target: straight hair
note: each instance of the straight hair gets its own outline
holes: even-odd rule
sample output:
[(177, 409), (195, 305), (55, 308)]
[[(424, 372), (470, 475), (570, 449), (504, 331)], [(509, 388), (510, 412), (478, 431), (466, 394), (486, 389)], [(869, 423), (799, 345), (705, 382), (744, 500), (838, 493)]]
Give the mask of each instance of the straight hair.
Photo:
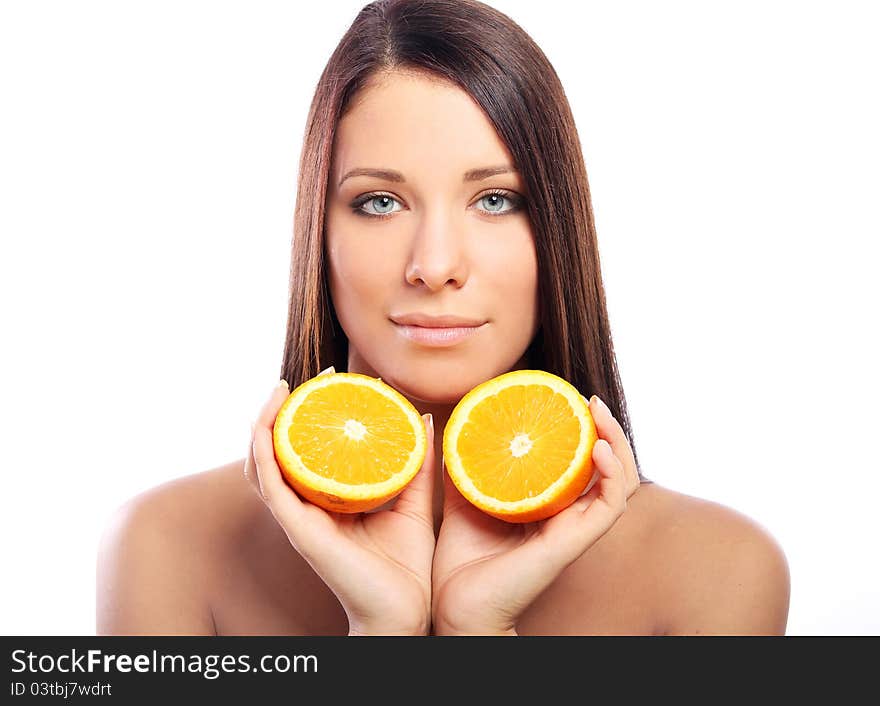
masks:
[(538, 270), (540, 328), (527, 349), (528, 367), (548, 371), (567, 380), (589, 399), (594, 393), (605, 401), (630, 442), (641, 480), (651, 483), (642, 476), (611, 336), (588, 180), (576, 125), (559, 78), (549, 60), (528, 34), (508, 16), (477, 0), (375, 0), (362, 8), (333, 52), (320, 77), (307, 118), (299, 166), (291, 252), (288, 316), (281, 375), (293, 389), (332, 364), (339, 373), (348, 369), (348, 342), (335, 313), (329, 293), (324, 242), (325, 202), (336, 128), (359, 92), (373, 75), (395, 71), (414, 72), (436, 80), (449, 82), (467, 92), (483, 110), (511, 154), (528, 190), (526, 205), (535, 241)]

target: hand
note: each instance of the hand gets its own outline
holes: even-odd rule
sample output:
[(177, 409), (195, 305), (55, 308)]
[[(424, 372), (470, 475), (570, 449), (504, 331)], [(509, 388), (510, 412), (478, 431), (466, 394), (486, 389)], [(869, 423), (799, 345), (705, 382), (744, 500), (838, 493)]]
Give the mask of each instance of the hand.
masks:
[(610, 529), (625, 510), (627, 500), (639, 486), (639, 478), (632, 450), (622, 428), (605, 405), (596, 396), (589, 404), (600, 437), (591, 453), (597, 472), (596, 479), (585, 494), (559, 513), (539, 522), (515, 524), (496, 519), (473, 506), (460, 494), (444, 469), (444, 514), (434, 554), (432, 613), (435, 634), (495, 634), (516, 635), (516, 623), (524, 611), (561, 573)]
[[(433, 430), (423, 417), (428, 433), (427, 455), (419, 472), (398, 497), (392, 508), (369, 513), (347, 514), (329, 512), (299, 497), (284, 480), (275, 458), (272, 435), (276, 414), (290, 393), (286, 386), (274, 390), (255, 423), (251, 447), (245, 465), (244, 473), (283, 529), (292, 545), (336, 595), (348, 616), (350, 634), (427, 634), (430, 626), (431, 567), (435, 540), (432, 515), (434, 460)], [(334, 371), (330, 368), (320, 374)]]

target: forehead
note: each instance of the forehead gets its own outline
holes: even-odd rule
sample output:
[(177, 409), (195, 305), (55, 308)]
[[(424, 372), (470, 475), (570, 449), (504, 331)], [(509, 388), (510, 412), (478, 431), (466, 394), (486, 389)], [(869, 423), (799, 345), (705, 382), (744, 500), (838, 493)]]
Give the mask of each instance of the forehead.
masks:
[(363, 88), (338, 126), (333, 153), (334, 172), (336, 179), (347, 170), (359, 167), (386, 167), (402, 171), (408, 176), (412, 174), (454, 174), (459, 177), (470, 168), (494, 164), (513, 164), (512, 156), (481, 108), (464, 90), (450, 83), (411, 73), (395, 72), (374, 79)]

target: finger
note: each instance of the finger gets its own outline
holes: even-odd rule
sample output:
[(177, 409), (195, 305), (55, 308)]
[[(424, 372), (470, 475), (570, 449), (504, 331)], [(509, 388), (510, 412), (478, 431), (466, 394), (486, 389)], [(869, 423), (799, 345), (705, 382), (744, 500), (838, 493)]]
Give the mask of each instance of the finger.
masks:
[[(639, 475), (631, 448), (622, 427), (611, 412), (608, 407), (597, 395), (593, 395), (589, 400), (581, 394), (581, 398), (586, 402), (600, 438), (608, 442), (615, 454), (621, 461), (626, 472), (627, 482), (627, 498), (634, 493), (639, 486)], [(585, 495), (597, 478), (595, 473), (592, 480), (581, 495)], [(625, 460), (628, 456), (633, 463), (629, 464)]]
[(435, 466), (434, 435), (432, 414), (421, 416), (426, 429), (427, 441), (427, 446), (425, 458), (419, 471), (413, 479), (404, 489), (398, 497), (393, 509), (394, 512), (400, 513), (416, 519), (427, 524), (433, 531), (433, 497)]
[[(598, 479), (589, 492), (579, 498), (567, 508), (547, 520), (542, 530), (522, 546), (530, 555), (530, 559), (546, 570), (559, 572), (579, 557), (610, 529), (626, 509), (625, 478), (623, 466), (613, 453), (607, 442), (601, 440), (595, 445), (593, 455)], [(531, 542), (534, 546), (528, 547)]]
[[(626, 488), (625, 472), (620, 461), (613, 453), (607, 441), (599, 439), (594, 446), (592, 452), (592, 459), (594, 467), (594, 473), (588, 487), (588, 491), (584, 493), (572, 503), (571, 507), (580, 512), (584, 511), (598, 498), (603, 495), (608, 496), (610, 483), (624, 489), (623, 496), (626, 500), (625, 486)], [(605, 486), (601, 485), (605, 478)]]
[(589, 408), (599, 433), (599, 437), (609, 442), (616, 455), (623, 459), (629, 450), (629, 442), (621, 425), (614, 417), (607, 405), (598, 396), (593, 395), (588, 402)]
[[(246, 480), (258, 495), (263, 500), (253, 452), (255, 428), (257, 422), (252, 422), (250, 439), (243, 469), (243, 474)], [(330, 366), (318, 373), (316, 377), (322, 375), (335, 373), (335, 366)], [(277, 414), (277, 407), (272, 415), (272, 426), (274, 426), (274, 418)], [(279, 381), (279, 385), (283, 388), (287, 385), (286, 381)], [(261, 411), (260, 415), (263, 416), (265, 409)], [(277, 391), (273, 391), (273, 400)]]
[(253, 452), (254, 438), (255, 423), (251, 422), (251, 432), (243, 472), (245, 478), (249, 485), (253, 488), (255, 493), (262, 499), (259, 483), (256, 471), (256, 465)]
[[(265, 502), (270, 505), (273, 498), (282, 497), (286, 494), (291, 494), (289, 488), (283, 480), (274, 455), (273, 430), (278, 411), (290, 393), (287, 382), (282, 379), (273, 390), (269, 398), (262, 408), (254, 425), (254, 435), (252, 447), (260, 493)], [(287, 490), (285, 494), (279, 492), (282, 486)]]
[(444, 462), (443, 475), (444, 494), (443, 505), (443, 517), (446, 518), (463, 509), (466, 510), (470, 507), (474, 507), (470, 503), (460, 492), (448, 473)]
[(271, 431), (274, 425), (275, 419), (280, 408), (290, 394), (289, 386), (286, 380), (282, 379), (272, 391), (268, 399), (261, 409), (256, 420), (255, 424), (257, 428), (261, 427)]
[(516, 581), (499, 582), (498, 588), (505, 593), (500, 599), (503, 605), (513, 606), (514, 615), (519, 608), (524, 609), (559, 576), (561, 572), (597, 542), (613, 525), (625, 507), (623, 468), (614, 456), (607, 442), (599, 441), (596, 468), (599, 479), (588, 493), (557, 514), (543, 522), (538, 531), (514, 549), (499, 556), (493, 570), (500, 576), (516, 576)]
[(602, 500), (612, 512), (622, 513), (626, 506), (627, 493), (625, 466), (614, 453), (609, 443), (601, 438), (593, 447), (592, 456), (596, 474), (593, 485), (588, 493), (573, 503), (575, 509), (583, 512), (592, 505), (595, 500)]
[(263, 426), (258, 425), (255, 429), (253, 450), (260, 495), (278, 521), (286, 529), (291, 522), (295, 522), (298, 515), (302, 513), (304, 505), (297, 494), (288, 486), (283, 477), (274, 455), (274, 447), (271, 430)]
[(604, 439), (610, 444), (613, 451), (623, 465), (626, 475), (626, 489), (628, 497), (638, 489), (640, 481), (634, 455), (628, 439), (621, 425), (614, 417), (607, 405), (598, 396), (593, 395), (588, 402), (589, 407), (598, 431), (599, 438)]

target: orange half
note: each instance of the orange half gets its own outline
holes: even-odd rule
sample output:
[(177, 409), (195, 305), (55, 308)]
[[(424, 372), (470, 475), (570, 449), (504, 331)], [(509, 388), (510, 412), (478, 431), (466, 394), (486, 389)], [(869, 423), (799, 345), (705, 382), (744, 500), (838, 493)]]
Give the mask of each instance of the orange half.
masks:
[(542, 370), (518, 370), (500, 375), (477, 386), (463, 397), (455, 407), (445, 427), (443, 442), (444, 464), (451, 479), (466, 500), (488, 514), (509, 522), (523, 523), (545, 519), (564, 509), (585, 491), (593, 478), (592, 448), (599, 436), (587, 402), (575, 387), (562, 378)]
[(364, 512), (380, 506), (400, 493), (421, 468), (427, 451), (427, 436), (421, 416), (412, 404), (396, 390), (379, 379), (359, 374), (342, 372), (316, 376), (293, 390), (276, 415), (273, 431), (275, 457), (286, 480), (302, 497), (327, 510), (344, 513)]

